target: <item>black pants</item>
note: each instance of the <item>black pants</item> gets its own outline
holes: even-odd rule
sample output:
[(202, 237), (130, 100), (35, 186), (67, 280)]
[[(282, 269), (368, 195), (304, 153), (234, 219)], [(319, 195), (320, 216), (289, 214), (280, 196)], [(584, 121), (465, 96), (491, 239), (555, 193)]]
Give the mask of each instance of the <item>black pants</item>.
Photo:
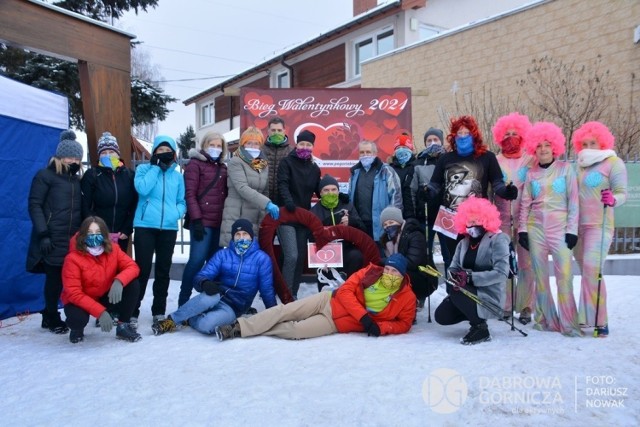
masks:
[[(463, 321), (468, 320), (472, 326), (485, 322), (485, 319), (480, 318), (477, 312), (477, 303), (461, 292), (456, 291), (452, 291), (442, 302), (436, 309), (434, 315), (435, 320), (438, 324), (445, 325), (449, 325), (456, 324)], [(468, 285), (465, 289), (477, 295), (477, 290), (474, 286)]]
[(156, 257), (154, 274), (152, 315), (164, 315), (166, 310), (166, 302), (170, 280), (170, 271), (172, 263), (172, 257), (177, 236), (177, 230), (163, 230), (151, 228), (136, 227), (135, 232), (134, 244), (135, 250), (135, 260), (140, 269), (140, 273), (139, 277), (140, 287), (138, 302), (133, 314), (134, 317), (139, 317), (141, 301), (144, 297), (148, 281), (150, 276), (154, 252)]
[[(138, 280), (134, 280), (123, 288), (122, 300), (117, 304), (110, 304), (108, 300), (108, 292), (98, 299), (99, 302), (106, 307), (109, 312), (114, 312), (118, 314), (118, 318), (121, 322), (128, 323), (137, 304), (140, 287)], [(73, 304), (67, 304), (64, 308), (67, 326), (71, 329), (78, 330), (83, 330), (89, 321), (89, 313), (83, 309)]]
[(441, 246), (445, 245), (447, 249), (441, 248), (441, 253), (443, 257), (443, 261), (445, 266), (445, 272), (447, 272), (451, 263), (452, 257), (454, 256), (457, 245), (461, 238), (453, 239), (448, 237), (441, 233), (437, 233), (438, 235)]
[(44, 293), (45, 307), (43, 311), (43, 317), (52, 318), (58, 318), (59, 316), (58, 309), (60, 296), (63, 288), (62, 275), (62, 266), (54, 266), (44, 263), (45, 276)]
[(343, 242), (343, 267), (337, 270), (344, 271), (348, 278), (354, 273), (364, 267), (364, 258), (362, 253), (356, 246), (351, 244), (347, 242)]

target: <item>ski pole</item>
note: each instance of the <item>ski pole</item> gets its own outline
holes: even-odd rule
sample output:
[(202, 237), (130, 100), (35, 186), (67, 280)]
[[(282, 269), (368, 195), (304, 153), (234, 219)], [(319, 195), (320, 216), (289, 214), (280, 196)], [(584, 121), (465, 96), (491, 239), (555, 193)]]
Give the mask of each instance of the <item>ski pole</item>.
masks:
[[(511, 265), (509, 266), (511, 273), (511, 279), (510, 283), (511, 289), (511, 331), (515, 330), (514, 322), (515, 312), (515, 279), (517, 267), (515, 269)], [(512, 202), (513, 201), (509, 200), (510, 225), (510, 230), (511, 238), (515, 237), (514, 236), (514, 230), (513, 232), (514, 227), (512, 206)], [(515, 251), (515, 246), (512, 246), (514, 249)], [(514, 255), (514, 261), (515, 259), (515, 253)], [(512, 249), (510, 246), (510, 250)]]
[(601, 241), (600, 256), (599, 265), (598, 280), (597, 291), (596, 308), (593, 337), (597, 338), (599, 336), (598, 331), (598, 320), (600, 300), (602, 277), (604, 250), (605, 231), (606, 211), (607, 205), (604, 205), (603, 212), (603, 219)]
[[(429, 258), (430, 256), (432, 261), (433, 260), (433, 256), (432, 249), (429, 244), (429, 236), (428, 213), (428, 206), (426, 202), (424, 203), (425, 219), (425, 231), (426, 231), (425, 235), (427, 239), (427, 254)], [(430, 297), (431, 293), (427, 296), (428, 318), (428, 323), (432, 323), (431, 314), (430, 301)]]

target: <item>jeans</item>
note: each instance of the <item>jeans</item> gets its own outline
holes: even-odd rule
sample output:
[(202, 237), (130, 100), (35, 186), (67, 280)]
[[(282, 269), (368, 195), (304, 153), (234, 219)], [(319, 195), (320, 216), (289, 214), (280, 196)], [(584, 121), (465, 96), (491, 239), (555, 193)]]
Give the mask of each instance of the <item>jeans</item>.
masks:
[(140, 292), (137, 306), (132, 317), (139, 317), (141, 301), (144, 297), (153, 262), (154, 251), (156, 256), (154, 276), (153, 293), (152, 315), (164, 315), (166, 310), (166, 301), (168, 294), (168, 289), (170, 282), (170, 270), (172, 263), (172, 257), (177, 236), (177, 230), (163, 230), (152, 228), (136, 227), (135, 232), (134, 244), (135, 248), (135, 260), (140, 269), (139, 281), (140, 283)]
[(190, 253), (188, 261), (184, 269), (178, 301), (179, 307), (186, 303), (191, 296), (193, 287), (193, 280), (196, 274), (202, 269), (205, 264), (215, 253), (219, 248), (218, 244), (220, 235), (220, 227), (205, 227), (205, 233), (203, 239), (199, 241), (192, 239), (190, 243)]
[(174, 322), (178, 324), (187, 320), (190, 327), (204, 334), (215, 334), (215, 327), (234, 323), (236, 319), (236, 315), (234, 311), (231, 307), (221, 300), (220, 294), (208, 295), (203, 292), (190, 299), (176, 311), (170, 315)]

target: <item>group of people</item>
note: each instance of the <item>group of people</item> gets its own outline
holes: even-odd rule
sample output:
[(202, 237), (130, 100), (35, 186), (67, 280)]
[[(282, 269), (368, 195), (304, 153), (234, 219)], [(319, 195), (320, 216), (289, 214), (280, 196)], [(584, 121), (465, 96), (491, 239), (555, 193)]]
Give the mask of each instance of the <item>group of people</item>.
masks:
[[(268, 122), (267, 136), (252, 126), (241, 134), (238, 148), (229, 159), (227, 143), (219, 133), (207, 133), (190, 153), (183, 175), (177, 163), (177, 143), (168, 136), (155, 137), (149, 162), (139, 165), (135, 172), (124, 165), (116, 139), (106, 131), (98, 141), (98, 165), (82, 172), (82, 148), (71, 131), (63, 131), (54, 157), (34, 177), (29, 198), (29, 211), (33, 224), (27, 270), (46, 273), (42, 327), (56, 333), (68, 332), (72, 343), (82, 342), (90, 314), (105, 333), (116, 327), (116, 337), (134, 342), (140, 339), (137, 319), (154, 263), (152, 329), (156, 336), (188, 325), (205, 334), (217, 334), (220, 339), (265, 335), (299, 339), (339, 332), (361, 331), (373, 336), (408, 332), (429, 295), (437, 289), (437, 278), (420, 273), (420, 266), (433, 265), (433, 245), (437, 234), (448, 276), (447, 296), (435, 312), (436, 322), (450, 325), (467, 319), (472, 327), (461, 342), (473, 344), (491, 339), (485, 320), (496, 315), (468, 295), (504, 308), (505, 314), (520, 313), (520, 322), (527, 323), (535, 312), (535, 328), (580, 336), (582, 327), (595, 326), (603, 337), (608, 335), (605, 286), (597, 277), (613, 233), (612, 208), (625, 202), (627, 172), (613, 150), (613, 136), (602, 123), (587, 123), (573, 135), (578, 159), (577, 170), (559, 159), (565, 145), (561, 130), (551, 123), (530, 124), (526, 117), (515, 112), (499, 119), (492, 133), (502, 153), (490, 153), (473, 116), (453, 118), (448, 135), (433, 127), (424, 134), (424, 150), (417, 155), (410, 134), (397, 136), (392, 157), (386, 161), (379, 159), (375, 142), (359, 142), (359, 161), (350, 169), (349, 194), (340, 193), (340, 184), (333, 176), (323, 175), (312, 157), (316, 135), (303, 129), (290, 144), (283, 119), (277, 117)], [(312, 212), (325, 226), (357, 227), (378, 245), (381, 263), (366, 265), (361, 248), (349, 241), (343, 241), (345, 282), (337, 289), (297, 300), (310, 234), (305, 224), (279, 220), (277, 234), (281, 249), (279, 262), (273, 263), (258, 242), (259, 227), (266, 215), (277, 221), (283, 211), (294, 213), (301, 209)], [(190, 255), (183, 274), (177, 310), (166, 316), (172, 257), (181, 219), (190, 231)], [(583, 276), (579, 314), (573, 299), (570, 263), (573, 246)], [(277, 304), (273, 270), (279, 268), (294, 302)], [(516, 244), (520, 267), (516, 288), (505, 285), (510, 272), (509, 243)], [(559, 317), (549, 287), (548, 254), (553, 255), (559, 302)], [(248, 318), (258, 291), (267, 309)], [(441, 228), (445, 218), (454, 221), (453, 231)], [(67, 321), (62, 320), (57, 307), (61, 297)], [(135, 261), (125, 253), (133, 239)], [(598, 213), (592, 206), (596, 202), (604, 208)]]

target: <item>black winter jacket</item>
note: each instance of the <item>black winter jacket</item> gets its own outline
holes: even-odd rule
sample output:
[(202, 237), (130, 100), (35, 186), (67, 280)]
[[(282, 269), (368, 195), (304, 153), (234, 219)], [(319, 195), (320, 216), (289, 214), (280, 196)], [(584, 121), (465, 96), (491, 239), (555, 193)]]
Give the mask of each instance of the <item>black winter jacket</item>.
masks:
[(399, 177), (401, 186), (403, 206), (403, 216), (405, 219), (410, 218), (416, 218), (415, 208), (411, 192), (411, 185), (414, 175), (414, 167), (417, 159), (412, 155), (409, 161), (403, 166), (398, 161), (394, 155), (391, 159), (390, 166), (393, 168)]
[(311, 200), (314, 193), (319, 194), (320, 168), (311, 160), (305, 160), (298, 158), (294, 149), (288, 156), (281, 160), (278, 169), (278, 205), (283, 206), (288, 203), (292, 203), (296, 206), (309, 210), (311, 206)]
[[(52, 266), (62, 266), (64, 258), (68, 251), (70, 238), (78, 231), (82, 220), (81, 215), (81, 195), (80, 180), (77, 175), (71, 175), (67, 173), (57, 174), (55, 170), (55, 166), (53, 163), (37, 172), (32, 181), (28, 201), (28, 208), (33, 226), (31, 236), (27, 259), (27, 271), (37, 273), (44, 272), (42, 262)], [(43, 256), (40, 250), (40, 240), (45, 237), (49, 237), (54, 246), (53, 250), (46, 256)]]
[(135, 172), (123, 166), (117, 168), (115, 172), (110, 168), (99, 166), (90, 169), (85, 173), (81, 181), (82, 197), (82, 219), (91, 216), (97, 216), (103, 219), (112, 233), (118, 232), (131, 236), (133, 229), (133, 220), (138, 198), (134, 185)]
[(366, 232), (366, 227), (359, 216), (354, 206), (350, 203), (346, 203), (339, 201), (337, 206), (333, 210), (333, 220), (332, 217), (332, 211), (324, 206), (319, 202), (312, 207), (310, 211), (322, 221), (323, 225), (328, 226), (339, 225), (344, 215), (345, 209), (348, 213), (348, 218), (349, 220), (348, 225), (359, 229), (362, 231)]
[(289, 142), (288, 136), (285, 136), (285, 141), (280, 145), (273, 144), (268, 141), (265, 143), (262, 149), (262, 153), (266, 159), (269, 165), (268, 172), (268, 196), (270, 200), (276, 202), (278, 199), (278, 170), (280, 162), (289, 155), (294, 148)]

